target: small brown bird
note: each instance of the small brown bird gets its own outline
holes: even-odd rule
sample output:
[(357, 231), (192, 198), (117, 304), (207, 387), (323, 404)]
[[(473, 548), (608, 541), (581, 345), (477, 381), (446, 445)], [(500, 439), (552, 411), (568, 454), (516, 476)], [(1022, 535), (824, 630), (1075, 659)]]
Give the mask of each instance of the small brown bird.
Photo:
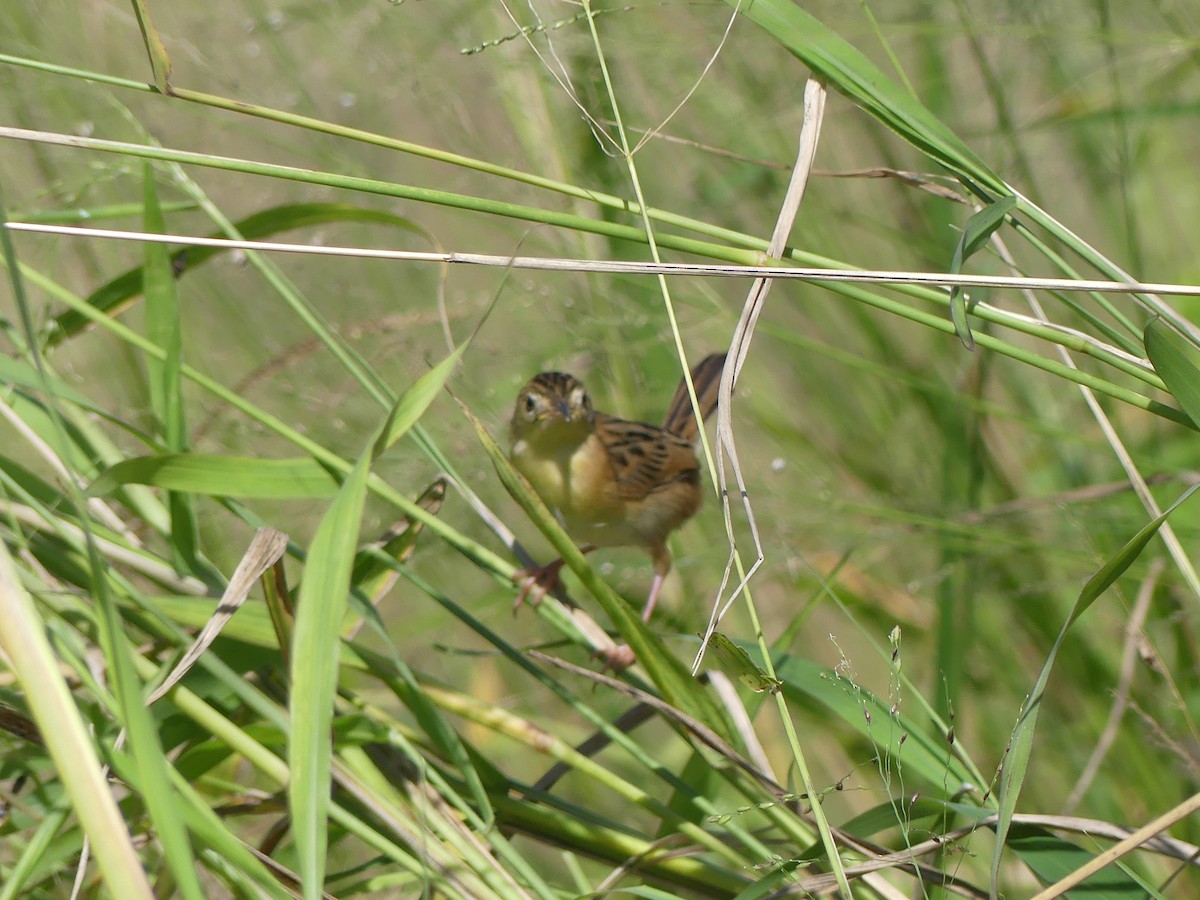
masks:
[[(700, 435), (685, 382), (679, 384), (662, 426), (624, 420), (594, 410), (582, 382), (562, 372), (544, 372), (531, 379), (519, 392), (511, 424), (511, 460), (585, 552), (608, 546), (642, 546), (653, 556), (654, 578), (641, 618), (648, 622), (672, 560), (665, 543), (669, 534), (697, 512), (701, 504), (700, 467), (694, 447)], [(702, 417), (707, 418), (715, 408), (725, 354), (714, 354), (697, 363), (691, 374)], [(548, 565), (518, 573), (523, 582), (517, 605), (529, 594), (534, 604), (556, 584), (562, 559)]]

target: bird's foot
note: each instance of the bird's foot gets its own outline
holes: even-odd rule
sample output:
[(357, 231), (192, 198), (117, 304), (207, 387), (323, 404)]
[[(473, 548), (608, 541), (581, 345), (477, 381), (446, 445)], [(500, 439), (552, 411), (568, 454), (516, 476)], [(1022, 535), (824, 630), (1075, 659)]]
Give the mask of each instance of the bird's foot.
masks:
[(560, 573), (565, 561), (560, 558), (546, 565), (531, 567), (517, 571), (513, 576), (513, 580), (519, 585), (519, 591), (513, 607), (514, 616), (526, 599), (533, 607), (539, 605), (546, 594), (552, 592), (561, 586)]
[(621, 671), (636, 663), (636, 657), (629, 644), (622, 644), (603, 650), (598, 650), (593, 656), (603, 662), (602, 670), (611, 670), (616, 673)]

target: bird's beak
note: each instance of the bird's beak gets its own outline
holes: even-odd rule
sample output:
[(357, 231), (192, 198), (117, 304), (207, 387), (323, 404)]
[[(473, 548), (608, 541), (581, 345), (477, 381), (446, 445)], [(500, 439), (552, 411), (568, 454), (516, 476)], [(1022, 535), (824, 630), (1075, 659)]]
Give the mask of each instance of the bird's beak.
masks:
[(564, 422), (570, 423), (572, 418), (570, 407), (565, 401), (559, 401), (558, 405), (558, 409), (561, 414)]

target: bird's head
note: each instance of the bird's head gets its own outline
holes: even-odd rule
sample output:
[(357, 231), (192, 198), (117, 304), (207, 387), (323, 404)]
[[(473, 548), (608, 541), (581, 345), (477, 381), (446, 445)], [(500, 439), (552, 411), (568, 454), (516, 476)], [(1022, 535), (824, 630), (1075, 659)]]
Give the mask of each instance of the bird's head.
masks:
[(595, 413), (584, 385), (571, 375), (559, 372), (544, 372), (537, 375), (524, 385), (518, 395), (512, 419), (512, 429), (514, 437), (537, 443), (549, 441), (567, 443), (581, 440), (593, 428)]

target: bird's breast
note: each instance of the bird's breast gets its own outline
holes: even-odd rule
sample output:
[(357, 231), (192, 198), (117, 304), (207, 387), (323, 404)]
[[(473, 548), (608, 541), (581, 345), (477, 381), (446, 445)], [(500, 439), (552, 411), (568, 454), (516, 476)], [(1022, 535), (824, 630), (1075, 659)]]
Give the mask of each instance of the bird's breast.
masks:
[(524, 439), (519, 439), (513, 445), (510, 457), (515, 468), (522, 473), (545, 503), (554, 511), (560, 514), (568, 503), (569, 493), (569, 461), (572, 450), (568, 448), (552, 451), (537, 447)]
[(529, 481), (542, 499), (560, 519), (568, 532), (576, 541), (604, 546), (613, 546), (642, 543), (641, 535), (629, 526), (624, 502), (615, 494), (610, 461), (601, 442), (593, 435), (589, 435), (582, 443), (573, 447), (561, 447), (552, 451), (521, 440), (514, 443), (511, 453), (512, 463)]

